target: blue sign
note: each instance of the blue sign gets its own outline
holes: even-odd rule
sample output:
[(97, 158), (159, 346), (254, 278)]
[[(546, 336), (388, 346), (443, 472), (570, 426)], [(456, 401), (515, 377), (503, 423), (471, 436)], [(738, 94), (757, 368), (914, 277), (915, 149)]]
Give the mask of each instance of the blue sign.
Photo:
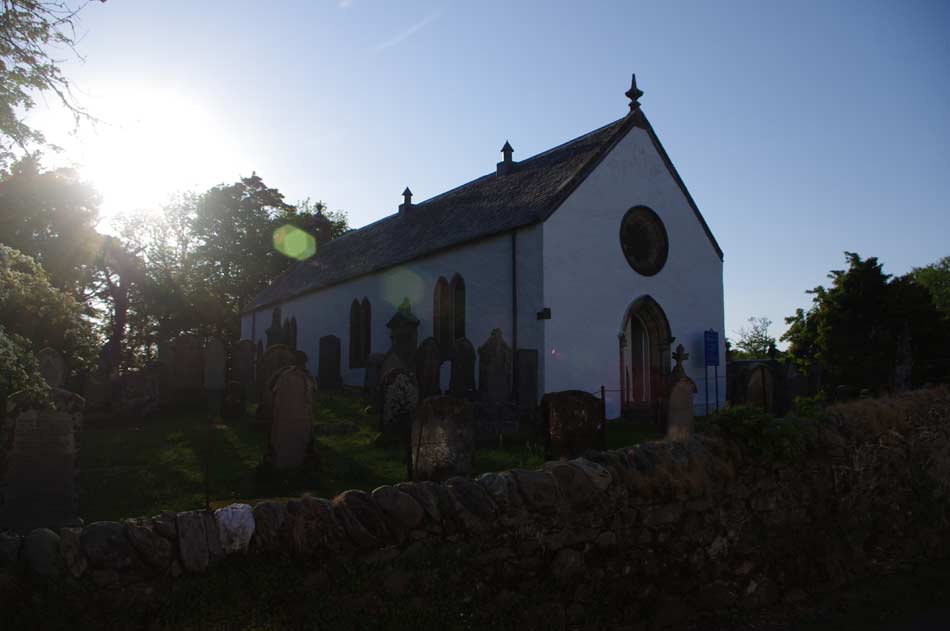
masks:
[(717, 331), (712, 330), (704, 331), (704, 333), (705, 366), (719, 366), (719, 335)]

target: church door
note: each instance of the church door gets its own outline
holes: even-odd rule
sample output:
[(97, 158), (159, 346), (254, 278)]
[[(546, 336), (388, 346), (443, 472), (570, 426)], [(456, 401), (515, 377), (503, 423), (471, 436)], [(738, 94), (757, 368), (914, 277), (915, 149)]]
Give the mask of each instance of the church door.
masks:
[(626, 311), (619, 337), (620, 345), (620, 373), (622, 407), (625, 414), (637, 416), (655, 414), (658, 402), (663, 398), (667, 375), (670, 371), (670, 349), (672, 342), (669, 325), (664, 312), (652, 298), (645, 296), (633, 302)]

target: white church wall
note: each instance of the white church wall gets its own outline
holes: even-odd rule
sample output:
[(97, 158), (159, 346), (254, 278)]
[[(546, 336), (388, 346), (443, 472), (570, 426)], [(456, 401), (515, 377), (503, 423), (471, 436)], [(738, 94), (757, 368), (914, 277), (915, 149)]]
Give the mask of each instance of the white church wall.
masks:
[[(466, 290), (466, 337), (477, 347), (486, 341), (494, 327), (502, 329), (506, 342), (512, 344), (512, 312), (511, 235), (504, 234), (479, 241), (392, 268), (294, 298), (281, 304), (282, 318), (296, 317), (298, 326), (298, 348), (308, 354), (308, 369), (316, 375), (317, 370), (319, 337), (332, 334), (341, 339), (341, 369), (344, 381), (347, 385), (362, 385), (364, 369), (349, 367), (349, 314), (352, 300), (367, 297), (372, 307), (371, 336), (371, 352), (384, 353), (390, 348), (389, 332), (386, 325), (404, 298), (410, 298), (412, 311), (421, 321), (418, 334), (419, 342), (433, 334), (433, 300), (435, 283), (441, 275), (449, 282), (456, 272), (464, 278)], [(270, 326), (272, 307), (257, 311), (256, 326), (252, 327), (250, 313), (242, 316), (242, 335), (250, 339), (253, 327), (256, 340), (266, 341), (265, 330)], [(517, 248), (535, 248), (534, 242), (539, 241), (539, 229), (521, 241)], [(537, 303), (528, 292), (524, 298), (526, 305)], [(442, 387), (449, 387), (445, 379)]]
[[(610, 390), (620, 389), (618, 336), (627, 307), (640, 296), (651, 295), (659, 304), (667, 316), (676, 345), (682, 343), (690, 356), (684, 367), (699, 389), (693, 403), (698, 414), (704, 411), (703, 331), (715, 328), (720, 334), (719, 400), (723, 401), (726, 392), (722, 263), (689, 204), (644, 130), (634, 127), (543, 226), (544, 303), (552, 312), (552, 319), (545, 322), (545, 392), (574, 388), (593, 391), (603, 384)], [(669, 254), (665, 266), (653, 277), (642, 276), (630, 267), (621, 249), (619, 234), (621, 220), (628, 209), (639, 204), (653, 209), (663, 221), (669, 237)], [(608, 416), (619, 415), (620, 392), (608, 392)], [(712, 401), (714, 385), (710, 368), (710, 397)]]

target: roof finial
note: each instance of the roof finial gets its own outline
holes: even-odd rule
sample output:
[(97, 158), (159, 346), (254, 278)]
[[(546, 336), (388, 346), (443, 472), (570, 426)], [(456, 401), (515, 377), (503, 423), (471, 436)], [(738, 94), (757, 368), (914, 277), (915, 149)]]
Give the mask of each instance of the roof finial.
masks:
[(399, 213), (403, 214), (407, 211), (412, 207), (412, 193), (408, 186), (407, 186), (402, 194), (404, 198), (404, 202), (399, 206)]
[(625, 94), (630, 100), (629, 109), (630, 107), (631, 112), (636, 111), (640, 108), (639, 98), (645, 93), (637, 88), (636, 75), (633, 73), (630, 88)]
[(513, 153), (513, 149), (507, 139), (504, 145), (501, 150), (503, 154), (505, 162), (511, 162), (512, 155)]

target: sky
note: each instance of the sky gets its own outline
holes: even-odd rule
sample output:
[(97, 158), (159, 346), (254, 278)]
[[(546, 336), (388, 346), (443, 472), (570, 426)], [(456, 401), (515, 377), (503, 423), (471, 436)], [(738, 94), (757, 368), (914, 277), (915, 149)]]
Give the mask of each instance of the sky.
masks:
[(138, 207), (155, 208), (176, 191), (205, 189), (255, 172), (292, 202), (310, 197), (346, 212), (356, 228), (395, 212), (407, 184), (419, 202), (493, 170), (505, 139), (512, 143), (518, 161), (624, 116), (631, 73), (637, 74), (642, 106), (725, 253), (726, 335), (733, 339), (750, 316), (768, 316), (776, 338), (785, 330), (783, 318), (811, 302), (806, 290), (826, 282), (829, 270), (843, 268), (845, 250), (880, 258), (887, 273), (901, 274), (950, 254), (950, 5), (947, 1), (777, 2), (615, 2), (378, 0), (276, 1), (111, 0), (90, 3), (79, 16), (81, 62), (61, 56), (79, 102), (103, 122), (74, 131), (56, 108), (38, 108), (30, 119), (64, 150), (47, 163), (76, 165), (102, 191), (106, 218)]

